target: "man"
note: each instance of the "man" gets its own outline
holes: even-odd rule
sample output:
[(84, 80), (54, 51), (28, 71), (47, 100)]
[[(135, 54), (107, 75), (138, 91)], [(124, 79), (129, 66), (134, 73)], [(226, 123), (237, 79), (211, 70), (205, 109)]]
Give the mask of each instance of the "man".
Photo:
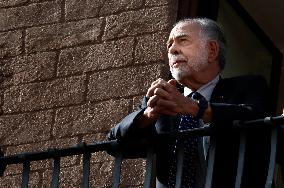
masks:
[[(201, 18), (187, 19), (178, 22), (171, 31), (167, 44), (169, 64), (172, 76), (175, 78), (168, 81), (161, 79), (154, 81), (148, 90), (140, 109), (130, 114), (126, 117), (115, 127), (111, 131), (109, 135), (109, 139), (118, 139), (127, 142), (133, 142), (133, 140), (150, 140), (156, 137), (161, 133), (182, 130), (181, 122), (185, 119), (188, 123), (194, 127), (209, 124), (215, 132), (215, 138), (217, 142), (213, 182), (214, 186), (220, 188), (224, 187), (227, 188), (234, 187), (234, 181), (237, 165), (236, 160), (238, 157), (238, 144), (239, 134), (234, 132), (232, 126), (233, 120), (245, 120), (263, 117), (266, 109), (266, 83), (261, 77), (253, 76), (246, 76), (228, 79), (221, 79), (220, 74), (225, 65), (225, 57), (226, 45), (224, 36), (216, 22), (209, 19)], [(190, 145), (188, 152), (191, 153), (198, 151), (198, 158), (192, 157), (188, 163), (185, 159), (181, 187), (189, 187), (193, 188), (204, 187), (205, 174), (202, 170), (202, 161), (206, 160), (209, 143), (204, 139), (194, 140), (189, 138), (187, 144)], [(175, 176), (176, 169), (172, 167), (172, 163), (177, 161), (175, 153), (177, 140), (169, 141), (163, 140), (158, 142), (155, 148), (156, 154), (156, 166), (157, 176), (156, 187), (174, 187), (175, 181), (172, 176)], [(261, 167), (259, 171), (253, 171), (255, 175), (242, 185), (249, 187), (250, 181), (256, 180), (254, 178), (262, 178), (257, 173), (261, 171), (266, 167)], [(143, 145), (138, 145), (134, 148), (129, 149), (129, 153), (143, 153), (144, 148)], [(255, 143), (255, 138), (260, 145), (262, 144), (257, 136), (247, 142)], [(177, 88), (178, 84), (184, 86), (183, 94)], [(246, 164), (248, 167), (246, 172), (251, 172), (250, 167), (255, 168), (255, 165)], [(198, 92), (199, 98), (193, 100), (193, 93)], [(253, 187), (258, 187), (258, 182), (264, 183), (260, 180), (256, 182)], [(266, 159), (255, 159), (256, 163)], [(203, 152), (200, 152), (200, 145), (203, 146)], [(248, 159), (255, 158), (252, 154)], [(191, 155), (185, 153), (185, 158)], [(259, 150), (263, 150), (262, 145)]]

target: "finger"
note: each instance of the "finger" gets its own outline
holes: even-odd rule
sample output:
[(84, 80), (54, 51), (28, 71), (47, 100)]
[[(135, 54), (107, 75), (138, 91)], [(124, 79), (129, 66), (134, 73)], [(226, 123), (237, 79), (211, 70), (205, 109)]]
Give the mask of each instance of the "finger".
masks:
[(168, 83), (176, 87), (177, 83), (177, 80), (173, 79), (172, 79), (168, 81)]
[(173, 116), (177, 115), (178, 113), (170, 109), (165, 108), (158, 105), (156, 106), (152, 109), (153, 111), (153, 113), (161, 115), (161, 114)]
[(168, 109), (175, 110), (177, 106), (175, 102), (173, 101), (167, 100), (163, 98), (158, 98), (157, 103), (156, 101), (156, 105), (162, 108)]
[(147, 106), (152, 107), (156, 106), (157, 102), (159, 98), (160, 97), (156, 95), (152, 95), (154, 96), (150, 97), (147, 103)]
[(144, 112), (148, 118), (158, 118), (160, 115), (156, 109), (155, 108), (147, 107), (145, 111)]
[(164, 109), (162, 110), (160, 110), (160, 114), (162, 114), (172, 116), (176, 116), (178, 113), (170, 110)]
[(159, 82), (160, 82), (164, 79), (159, 78), (158, 79), (151, 83), (151, 87), (152, 86), (158, 83)]
[(154, 95), (154, 90), (157, 88), (163, 88), (166, 83), (167, 85), (167, 82), (165, 80), (159, 79), (157, 80), (156, 81), (152, 83), (151, 87), (149, 88), (147, 92), (146, 97), (148, 97), (148, 98)]
[(166, 90), (160, 88), (156, 88), (154, 91), (154, 95), (156, 95), (167, 100), (170, 100), (171, 98), (171, 96), (169, 94)]
[(169, 82), (171, 83), (165, 82), (167, 83), (163, 83), (163, 87), (162, 88), (167, 91), (167, 92), (172, 93), (172, 92), (177, 90), (176, 87), (176, 85), (174, 85), (174, 81)]

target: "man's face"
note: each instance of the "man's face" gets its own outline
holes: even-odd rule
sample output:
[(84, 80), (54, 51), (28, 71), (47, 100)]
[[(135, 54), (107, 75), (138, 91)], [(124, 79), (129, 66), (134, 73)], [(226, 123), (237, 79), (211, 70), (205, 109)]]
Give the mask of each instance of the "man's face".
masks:
[(208, 54), (208, 49), (206, 40), (201, 40), (200, 34), (200, 26), (196, 24), (190, 24), (182, 23), (174, 27), (171, 32), (169, 38), (167, 45), (168, 52), (169, 64), (172, 75), (176, 80), (181, 81), (185, 79), (190, 79), (194, 78), (194, 75), (202, 73), (202, 70), (207, 66)]

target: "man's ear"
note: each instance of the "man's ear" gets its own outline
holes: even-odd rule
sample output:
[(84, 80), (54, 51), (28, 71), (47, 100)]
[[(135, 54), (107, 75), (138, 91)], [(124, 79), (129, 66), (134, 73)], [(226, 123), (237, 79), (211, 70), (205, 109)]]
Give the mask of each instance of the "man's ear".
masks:
[(208, 42), (208, 61), (209, 63), (214, 62), (217, 60), (218, 60), (219, 52), (219, 45), (217, 41), (213, 40), (212, 40)]

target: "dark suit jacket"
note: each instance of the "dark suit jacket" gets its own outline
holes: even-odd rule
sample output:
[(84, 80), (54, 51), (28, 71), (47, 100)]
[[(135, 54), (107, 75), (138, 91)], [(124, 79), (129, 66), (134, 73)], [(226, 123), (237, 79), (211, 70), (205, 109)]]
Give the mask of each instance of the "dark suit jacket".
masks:
[[(237, 165), (239, 138), (239, 131), (234, 129), (232, 125), (234, 120), (245, 120), (261, 118), (267, 115), (265, 112), (267, 108), (267, 85), (265, 80), (259, 76), (243, 76), (231, 78), (220, 79), (213, 91), (210, 102), (213, 114), (213, 119), (210, 125), (214, 133), (214, 139), (216, 139), (216, 154), (215, 158), (213, 184), (217, 188), (227, 188), (234, 187)], [(141, 104), (140, 109), (128, 115), (109, 132), (109, 139), (116, 139), (130, 143), (133, 143), (133, 147), (129, 147), (127, 152), (128, 156), (136, 157), (145, 155), (145, 140), (152, 140), (162, 133), (176, 130), (177, 121), (179, 117), (172, 117), (164, 115), (158, 119), (155, 125), (142, 129), (135, 127), (135, 122), (138, 116), (143, 113), (146, 107), (147, 99), (145, 98)], [(267, 131), (261, 130), (256, 131), (248, 130), (248, 139), (247, 154), (245, 166), (244, 180), (243, 187), (257, 188), (262, 187), (266, 177), (265, 171), (267, 162), (267, 155), (263, 154), (267, 152), (268, 147), (266, 143), (269, 138)], [(155, 140), (155, 149), (156, 153), (157, 179), (161, 182), (166, 184), (168, 176), (169, 153), (171, 153), (169, 146), (173, 141), (163, 140)]]

